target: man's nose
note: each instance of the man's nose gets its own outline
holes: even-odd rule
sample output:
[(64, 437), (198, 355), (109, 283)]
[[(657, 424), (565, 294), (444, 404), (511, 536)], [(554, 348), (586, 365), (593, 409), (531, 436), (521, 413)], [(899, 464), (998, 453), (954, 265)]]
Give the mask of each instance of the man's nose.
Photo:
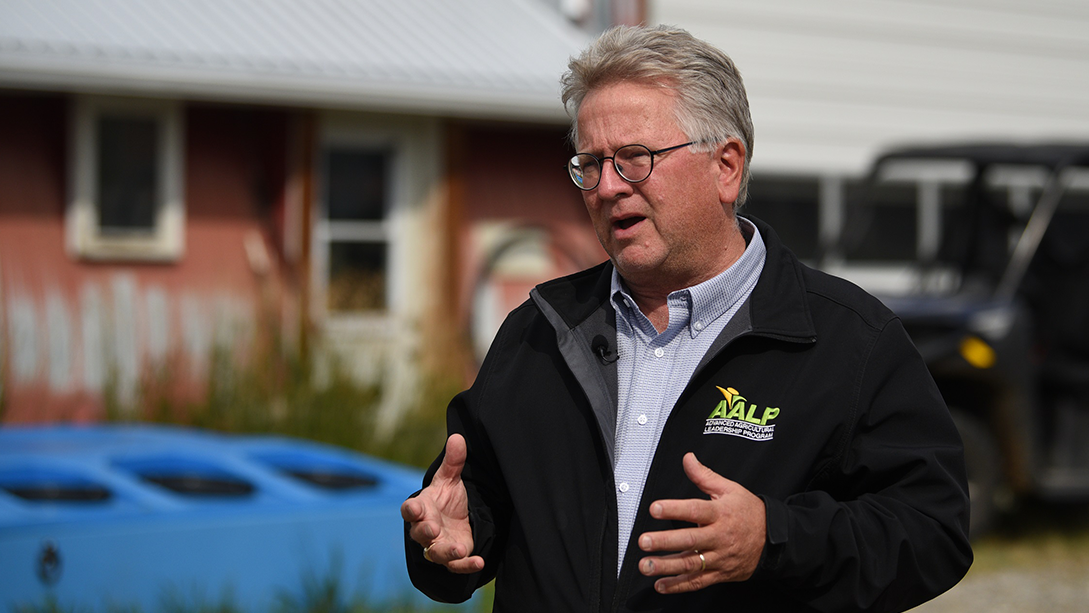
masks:
[(602, 164), (601, 177), (597, 189), (599, 197), (604, 198), (612, 198), (621, 194), (630, 193), (632, 189), (632, 185), (621, 177), (612, 160), (608, 160), (606, 163)]

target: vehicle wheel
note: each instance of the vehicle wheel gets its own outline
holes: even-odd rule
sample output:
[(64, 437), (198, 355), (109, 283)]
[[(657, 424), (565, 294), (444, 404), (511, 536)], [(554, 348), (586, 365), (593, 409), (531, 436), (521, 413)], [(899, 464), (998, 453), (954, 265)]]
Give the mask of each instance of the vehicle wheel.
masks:
[(951, 409), (952, 417), (963, 441), (971, 507), (970, 514), (970, 537), (974, 539), (990, 530), (997, 519), (1000, 507), (999, 501), (1002, 491), (1003, 476), (1001, 455), (994, 437), (984, 423), (977, 418), (961, 410)]

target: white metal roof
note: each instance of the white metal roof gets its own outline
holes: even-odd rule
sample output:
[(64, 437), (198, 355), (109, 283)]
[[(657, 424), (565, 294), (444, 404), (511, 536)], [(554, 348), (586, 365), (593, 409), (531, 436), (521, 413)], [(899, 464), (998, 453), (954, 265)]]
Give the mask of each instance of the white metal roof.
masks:
[(587, 43), (586, 35), (538, 0), (0, 0), (0, 87), (6, 87), (198, 98), (407, 112), (562, 121), (566, 118), (559, 100), (559, 78), (569, 58)]

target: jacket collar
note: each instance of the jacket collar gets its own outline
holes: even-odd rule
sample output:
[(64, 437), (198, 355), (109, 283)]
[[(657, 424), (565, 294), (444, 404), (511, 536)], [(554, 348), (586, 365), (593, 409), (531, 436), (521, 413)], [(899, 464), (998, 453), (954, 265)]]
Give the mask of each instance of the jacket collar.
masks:
[[(572, 329), (580, 325), (595, 312), (601, 309), (611, 309), (609, 298), (613, 265), (607, 261), (592, 268), (567, 276), (555, 279), (538, 285), (532, 293), (536, 294), (551, 306), (567, 328)], [(560, 322), (552, 321), (554, 327)]]
[(804, 267), (790, 250), (786, 248), (770, 226), (756, 218), (745, 216), (757, 226), (767, 246), (767, 255), (764, 268), (750, 298), (750, 313), (753, 332), (764, 335), (798, 341), (810, 342), (816, 339), (816, 330), (812, 320), (807, 298), (807, 289), (803, 273)]

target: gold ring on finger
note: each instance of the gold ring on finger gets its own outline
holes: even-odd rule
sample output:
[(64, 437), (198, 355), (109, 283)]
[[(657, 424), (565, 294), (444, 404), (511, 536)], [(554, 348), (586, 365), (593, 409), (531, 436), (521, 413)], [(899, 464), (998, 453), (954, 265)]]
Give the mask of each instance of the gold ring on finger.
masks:
[(433, 545), (429, 545), (423, 548), (423, 555), (424, 559), (428, 561), (428, 562), (435, 562), (431, 559), (430, 554), (430, 550), (432, 546)]
[(699, 556), (701, 563), (700, 573), (706, 570), (706, 560), (704, 554), (700, 552), (696, 549), (695, 553)]

